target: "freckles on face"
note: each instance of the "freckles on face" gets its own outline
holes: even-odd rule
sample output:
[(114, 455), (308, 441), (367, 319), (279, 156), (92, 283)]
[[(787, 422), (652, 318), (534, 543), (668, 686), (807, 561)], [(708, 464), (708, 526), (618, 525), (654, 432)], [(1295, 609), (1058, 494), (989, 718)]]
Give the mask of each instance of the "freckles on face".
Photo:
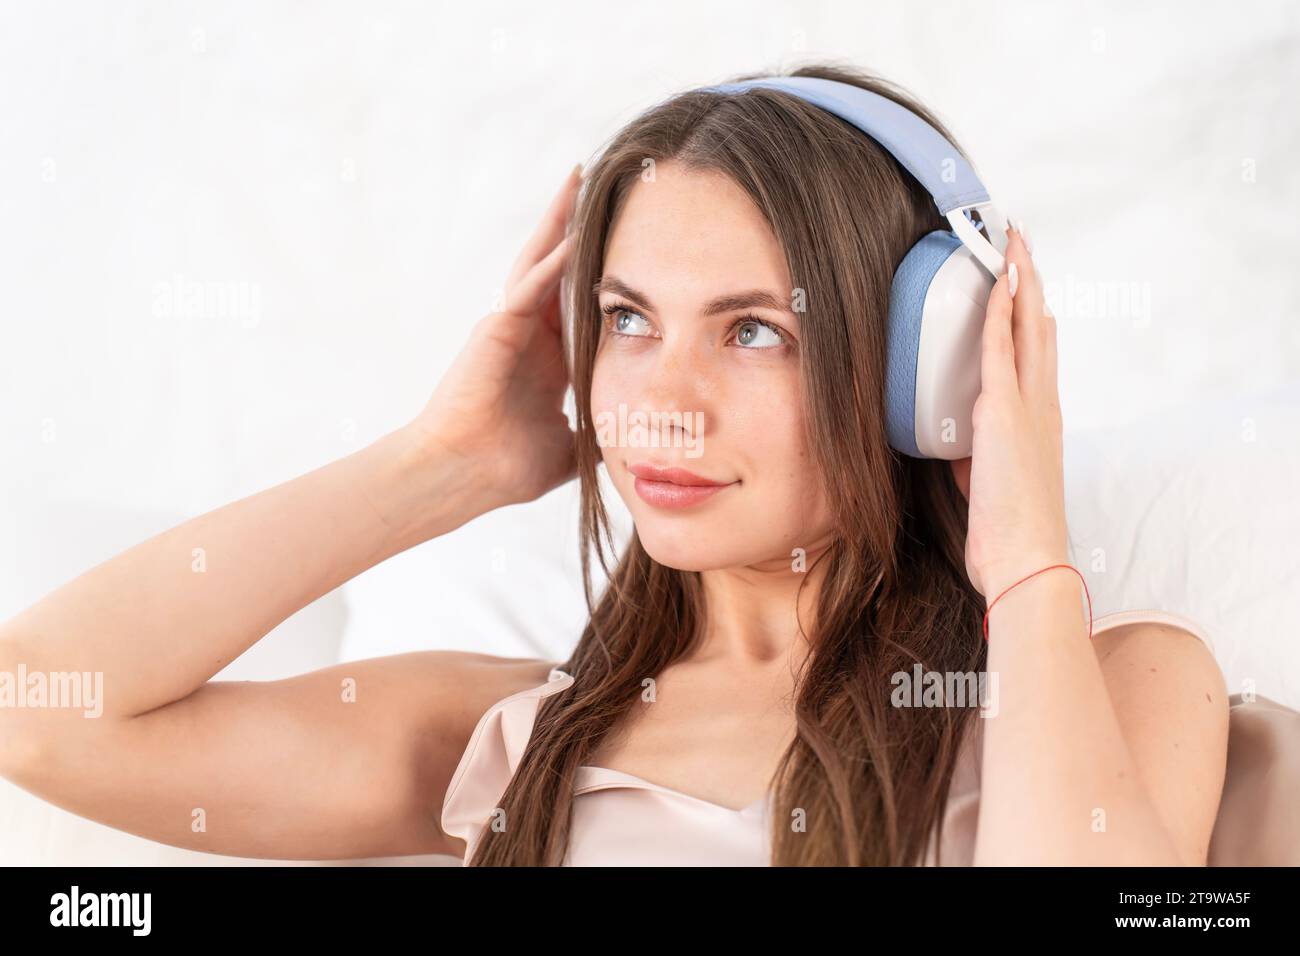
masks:
[[(590, 409), (610, 479), (630, 511), (642, 543), (653, 559), (672, 567), (701, 570), (790, 560), (791, 549), (808, 546), (826, 532), (828, 511), (806, 443), (799, 350), (799, 315), (789, 308), (793, 292), (783, 251), (760, 211), (734, 181), (718, 173), (689, 171), (675, 163), (662, 163), (653, 182), (638, 181), (631, 189), (611, 231), (595, 302), (604, 324), (593, 375)], [(725, 486), (701, 491), (700, 481)]]

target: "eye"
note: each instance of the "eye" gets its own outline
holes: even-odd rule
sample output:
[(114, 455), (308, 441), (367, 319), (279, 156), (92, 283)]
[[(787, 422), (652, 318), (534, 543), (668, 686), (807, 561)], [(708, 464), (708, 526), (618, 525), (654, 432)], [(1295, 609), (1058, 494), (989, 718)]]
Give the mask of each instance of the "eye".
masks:
[(606, 324), (609, 329), (616, 334), (634, 337), (643, 337), (650, 334), (650, 326), (645, 317), (631, 309), (618, 304), (603, 306), (602, 311), (606, 317)]
[(752, 316), (747, 317), (737, 324), (734, 336), (738, 345), (748, 349), (762, 349), (778, 347), (786, 344), (785, 336), (772, 324)]

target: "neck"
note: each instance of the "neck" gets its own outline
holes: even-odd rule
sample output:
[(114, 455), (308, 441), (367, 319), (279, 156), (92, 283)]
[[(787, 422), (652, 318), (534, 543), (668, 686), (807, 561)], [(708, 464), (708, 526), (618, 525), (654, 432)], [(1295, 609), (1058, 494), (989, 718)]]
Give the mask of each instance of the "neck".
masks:
[(808, 650), (808, 638), (813, 632), (816, 604), (826, 565), (821, 559), (828, 541), (808, 550), (802, 561), (793, 556), (745, 566), (700, 572), (705, 601), (705, 618), (701, 640), (691, 657), (698, 662), (712, 662), (739, 669), (789, 662), (798, 667)]

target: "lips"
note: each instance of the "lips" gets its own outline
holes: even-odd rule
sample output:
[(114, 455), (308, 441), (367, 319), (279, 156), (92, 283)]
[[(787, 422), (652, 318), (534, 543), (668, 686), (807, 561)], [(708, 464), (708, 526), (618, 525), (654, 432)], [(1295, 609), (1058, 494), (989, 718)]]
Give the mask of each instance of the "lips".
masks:
[(739, 483), (716, 481), (677, 467), (659, 467), (644, 463), (628, 465), (628, 471), (635, 476), (634, 487), (638, 495), (650, 505), (661, 508), (678, 509), (689, 507), (706, 501), (722, 491)]

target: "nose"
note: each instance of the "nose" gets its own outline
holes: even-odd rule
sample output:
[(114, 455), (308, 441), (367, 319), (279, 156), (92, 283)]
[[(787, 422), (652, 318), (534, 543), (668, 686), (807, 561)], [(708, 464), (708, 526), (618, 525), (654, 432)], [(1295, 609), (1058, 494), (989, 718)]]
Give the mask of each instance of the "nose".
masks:
[(691, 446), (702, 440), (705, 423), (712, 420), (710, 406), (717, 392), (716, 363), (704, 345), (685, 335), (669, 336), (662, 338), (642, 380), (635, 406), (638, 411), (658, 414), (666, 439), (670, 437)]

